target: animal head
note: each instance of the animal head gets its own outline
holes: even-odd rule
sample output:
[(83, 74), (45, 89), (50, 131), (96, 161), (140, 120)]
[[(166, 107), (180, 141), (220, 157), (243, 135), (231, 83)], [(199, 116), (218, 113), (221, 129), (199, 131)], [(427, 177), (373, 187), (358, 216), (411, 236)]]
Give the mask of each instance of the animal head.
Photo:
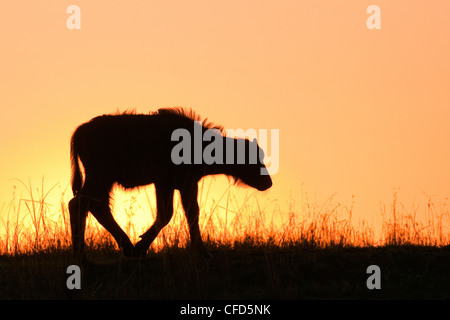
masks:
[[(237, 161), (235, 165), (236, 172), (233, 176), (237, 184), (241, 184), (242, 183), (251, 187), (255, 188), (260, 191), (264, 191), (272, 186), (272, 180), (264, 163), (264, 151), (258, 146), (256, 138), (251, 141), (247, 139), (237, 139), (237, 144), (236, 155)], [(242, 143), (246, 147), (242, 149)]]

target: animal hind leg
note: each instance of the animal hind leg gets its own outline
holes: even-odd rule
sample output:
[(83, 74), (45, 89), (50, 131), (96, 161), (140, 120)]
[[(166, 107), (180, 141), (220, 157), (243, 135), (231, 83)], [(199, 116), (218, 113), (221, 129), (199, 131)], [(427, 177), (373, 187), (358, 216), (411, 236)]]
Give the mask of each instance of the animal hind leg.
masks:
[(72, 238), (72, 244), (74, 256), (78, 259), (83, 263), (88, 262), (85, 255), (84, 244), (84, 239), (86, 220), (87, 214), (89, 210), (90, 203), (89, 199), (83, 197), (79, 195), (77, 195), (69, 201), (69, 210)]
[(130, 257), (135, 255), (134, 251), (134, 247), (130, 240), (128, 236), (117, 223), (114, 218), (109, 207), (109, 203), (97, 201), (92, 203), (90, 210), (93, 215), (97, 220), (114, 238), (123, 252), (125, 256)]
[[(113, 218), (109, 205), (109, 193), (112, 185), (100, 177), (87, 174), (85, 182), (83, 187), (77, 195), (79, 210), (83, 215), (83, 223), (84, 223), (80, 229), (83, 231), (81, 235), (75, 229), (75, 246), (79, 246), (79, 238), (83, 237), (82, 245), (84, 245), (84, 226), (87, 213), (89, 210), (97, 220), (114, 238), (122, 249), (125, 256), (132, 256), (134, 251), (134, 247), (126, 234)], [(75, 210), (75, 201), (73, 207)]]
[(157, 214), (156, 219), (152, 226), (143, 234), (140, 237), (141, 239), (135, 246), (136, 255), (145, 256), (148, 249), (163, 227), (167, 225), (170, 221), (172, 217), (173, 213), (173, 197), (174, 189), (163, 185), (155, 184), (156, 195), (157, 201)]

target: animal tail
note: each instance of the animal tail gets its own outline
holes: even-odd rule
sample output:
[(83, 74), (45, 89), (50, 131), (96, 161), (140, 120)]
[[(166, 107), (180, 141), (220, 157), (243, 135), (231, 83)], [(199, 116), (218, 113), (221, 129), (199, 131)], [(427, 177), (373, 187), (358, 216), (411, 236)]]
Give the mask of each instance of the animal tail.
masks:
[(74, 195), (77, 195), (80, 190), (81, 190), (83, 182), (78, 159), (79, 155), (79, 152), (77, 146), (77, 137), (76, 132), (75, 132), (72, 137), (71, 142), (71, 156), (72, 178), (71, 182), (72, 186), (72, 190)]

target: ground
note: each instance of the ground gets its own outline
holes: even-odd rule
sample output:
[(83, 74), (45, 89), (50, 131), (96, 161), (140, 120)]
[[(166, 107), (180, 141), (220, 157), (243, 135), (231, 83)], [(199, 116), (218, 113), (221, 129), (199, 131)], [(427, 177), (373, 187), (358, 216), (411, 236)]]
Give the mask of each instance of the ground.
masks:
[[(158, 253), (150, 252), (145, 259), (125, 259), (120, 252), (112, 250), (90, 251), (89, 255), (92, 263), (81, 270), (81, 290), (67, 290), (66, 281), (70, 274), (66, 273), (68, 266), (74, 263), (69, 249), (14, 256), (0, 256), (0, 299), (146, 299), (229, 300), (263, 300), (345, 299), (450, 299), (450, 247), (399, 246), (352, 248), (339, 247), (319, 248), (300, 246), (241, 245), (233, 247), (216, 245), (209, 248), (213, 259), (197, 259), (188, 249), (170, 248)], [(366, 271), (369, 265), (379, 265), (381, 275), (380, 279), (381, 289), (368, 289), (366, 281), (372, 275)]]

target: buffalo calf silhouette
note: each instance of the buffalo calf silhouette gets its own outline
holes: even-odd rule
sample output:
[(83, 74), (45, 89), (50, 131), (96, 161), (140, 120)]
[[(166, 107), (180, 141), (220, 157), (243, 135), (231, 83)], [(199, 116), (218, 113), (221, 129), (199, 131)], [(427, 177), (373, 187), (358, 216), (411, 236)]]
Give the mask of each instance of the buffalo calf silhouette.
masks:
[[(199, 208), (197, 201), (198, 181), (206, 175), (223, 174), (233, 177), (236, 182), (262, 190), (270, 188), (273, 182), (268, 174), (262, 175), (261, 172), (268, 172), (262, 161), (264, 154), (256, 142), (246, 139), (226, 137), (222, 129), (205, 122), (201, 123), (194, 113), (180, 108), (164, 108), (150, 114), (139, 114), (129, 113), (99, 116), (79, 126), (72, 135), (71, 143), (72, 187), (74, 197), (70, 200), (69, 205), (73, 249), (76, 256), (85, 260), (84, 237), (87, 213), (91, 212), (101, 225), (110, 232), (126, 256), (143, 256), (160, 231), (171, 219), (173, 212), (173, 194), (175, 189), (179, 190), (182, 203), (189, 227), (191, 247), (203, 255), (208, 255), (203, 245), (198, 224)], [(157, 216), (152, 226), (140, 236), (141, 240), (134, 246), (127, 235), (115, 221), (110, 209), (110, 192), (115, 182), (128, 189), (154, 183), (157, 201)], [(204, 140), (200, 150), (193, 138), (183, 142), (191, 144), (193, 152), (181, 155), (186, 159), (193, 161), (173, 162), (173, 151), (180, 140), (173, 139), (172, 134), (175, 130), (180, 129), (194, 137), (195, 130), (199, 131), (199, 125), (203, 134), (208, 130), (215, 130), (220, 136), (219, 143), (224, 143), (221, 152), (216, 151), (214, 163), (207, 164), (203, 161), (199, 163), (194, 150), (202, 152), (209, 146)], [(250, 159), (252, 150), (257, 150), (259, 155), (256, 161)], [(234, 145), (233, 154), (226, 148)], [(84, 180), (80, 167), (80, 161), (84, 169)]]

